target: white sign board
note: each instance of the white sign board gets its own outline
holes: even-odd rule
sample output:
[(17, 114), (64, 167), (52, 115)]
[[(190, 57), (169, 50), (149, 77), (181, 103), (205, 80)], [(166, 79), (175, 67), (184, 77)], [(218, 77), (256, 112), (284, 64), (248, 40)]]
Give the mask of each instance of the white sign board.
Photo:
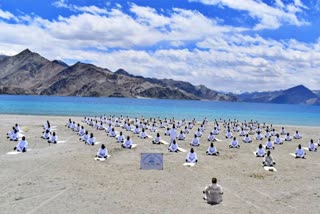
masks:
[(148, 170), (151, 169), (159, 170), (163, 170), (163, 153), (141, 153), (140, 169)]

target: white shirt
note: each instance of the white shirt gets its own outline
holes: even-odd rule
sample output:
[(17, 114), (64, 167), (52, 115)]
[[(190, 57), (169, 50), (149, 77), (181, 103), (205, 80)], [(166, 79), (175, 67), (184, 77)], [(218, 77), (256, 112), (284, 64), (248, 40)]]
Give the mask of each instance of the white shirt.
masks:
[(155, 143), (159, 143), (161, 139), (160, 137), (155, 137), (153, 141)]
[(244, 137), (243, 140), (248, 143), (249, 142), (251, 142), (252, 141), (250, 137), (248, 136), (249, 137)]
[(140, 134), (140, 138), (146, 138), (147, 136), (146, 132), (141, 132)]
[(178, 137), (179, 140), (184, 140), (185, 139), (185, 135), (182, 133), (180, 133)]
[(231, 132), (227, 132), (226, 135), (227, 138), (231, 138), (233, 136)]
[(189, 163), (195, 163), (197, 159), (197, 156), (195, 152), (191, 153), (190, 151), (187, 155), (187, 158), (186, 158)]
[(296, 152), (296, 156), (299, 157), (304, 157), (304, 153), (305, 154), (303, 149), (301, 148), (302, 149), (297, 148), (295, 154)]
[(97, 156), (102, 157), (108, 156), (108, 151), (105, 147), (105, 149), (99, 148), (98, 153), (97, 151)]
[(275, 138), (275, 139), (274, 143), (279, 144), (283, 143), (282, 142), (282, 139), (279, 137)]
[(294, 136), (295, 139), (300, 139), (301, 137), (302, 136), (298, 133), (295, 133)]
[(265, 149), (263, 148), (260, 149), (259, 147), (256, 152), (258, 156), (262, 157), (263, 156), (266, 154)]
[(273, 144), (272, 141), (267, 141), (265, 145), (267, 149), (272, 149), (273, 148)]
[(198, 138), (193, 138), (192, 142), (190, 143), (194, 146), (199, 146), (200, 144), (200, 142)]
[(28, 142), (25, 140), (21, 140), (21, 142), (20, 140), (16, 146), (16, 150), (20, 152), (22, 152), (22, 151), (25, 147), (26, 151), (28, 147)]
[(211, 133), (208, 137), (209, 142), (210, 141), (214, 141), (215, 140), (215, 136), (212, 134)]
[(117, 139), (118, 142), (123, 142), (125, 137), (123, 135), (119, 135)]
[(316, 147), (316, 145), (315, 144), (310, 142), (309, 144), (309, 148), (311, 151), (315, 151)]
[(169, 151), (174, 152), (178, 150), (178, 146), (176, 142), (176, 144), (171, 143), (171, 145), (169, 147)]
[(210, 145), (207, 150), (208, 154), (212, 154), (210, 155), (215, 154), (217, 153), (217, 150), (215, 146), (211, 147)]
[(233, 140), (230, 144), (230, 146), (235, 147), (237, 147), (239, 145), (237, 140)]
[(52, 144), (52, 142), (57, 142), (58, 140), (58, 136), (55, 135), (55, 136), (52, 135), (49, 140)]
[(132, 145), (132, 141), (130, 140), (126, 140), (122, 145), (127, 148), (128, 148)]
[(87, 144), (92, 145), (95, 143), (95, 137), (89, 137), (86, 142)]

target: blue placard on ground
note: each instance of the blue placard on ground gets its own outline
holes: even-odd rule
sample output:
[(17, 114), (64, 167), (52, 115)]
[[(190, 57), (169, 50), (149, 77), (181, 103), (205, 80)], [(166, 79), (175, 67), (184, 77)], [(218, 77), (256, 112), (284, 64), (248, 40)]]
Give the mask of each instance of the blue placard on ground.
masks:
[(141, 153), (141, 156), (140, 169), (147, 170), (153, 169), (156, 170), (163, 170), (163, 153)]

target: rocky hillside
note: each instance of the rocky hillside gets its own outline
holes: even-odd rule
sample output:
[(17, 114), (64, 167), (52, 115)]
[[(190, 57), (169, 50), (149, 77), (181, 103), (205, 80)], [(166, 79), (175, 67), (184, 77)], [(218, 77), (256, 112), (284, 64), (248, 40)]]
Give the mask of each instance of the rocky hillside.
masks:
[(236, 96), (219, 93), (204, 86), (195, 86), (190, 83), (166, 79), (162, 80), (153, 78), (147, 78), (132, 75), (121, 68), (115, 72), (89, 64), (79, 62), (70, 66), (61, 61), (50, 61), (36, 53), (34, 53), (27, 49), (16, 55), (11, 57), (0, 57), (0, 94), (22, 94), (45, 95), (74, 96), (93, 96), (116, 97), (142, 97), (153, 98), (176, 99), (198, 99), (232, 101), (237, 100)]
[(303, 85), (299, 85), (294, 87), (293, 87), (286, 90), (276, 91), (265, 92), (261, 92), (245, 93), (238, 95), (238, 99), (239, 101), (250, 102), (270, 103), (287, 104), (319, 104), (320, 98), (314, 93)]

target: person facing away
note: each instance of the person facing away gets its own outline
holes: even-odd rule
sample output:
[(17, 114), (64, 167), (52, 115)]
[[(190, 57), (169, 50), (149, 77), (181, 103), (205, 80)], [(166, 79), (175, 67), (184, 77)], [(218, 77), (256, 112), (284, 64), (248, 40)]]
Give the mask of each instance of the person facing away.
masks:
[(293, 135), (294, 139), (301, 139), (302, 137), (300, 133), (297, 131), (299, 130), (297, 130), (294, 135), (294, 137)]
[(123, 143), (125, 138), (122, 132), (120, 132), (119, 136), (117, 138), (117, 142), (122, 143)]
[(28, 142), (26, 140), (25, 136), (23, 136), (21, 141), (18, 142), (18, 143), (14, 149), (15, 150), (19, 152), (26, 152), (28, 148)]
[(290, 136), (290, 133), (287, 133), (285, 139), (285, 141), (291, 141), (292, 140)]
[(185, 135), (181, 129), (180, 133), (177, 138), (179, 140), (184, 140), (185, 139)]
[(263, 148), (262, 144), (260, 144), (256, 152), (256, 157), (264, 157), (266, 153), (264, 148)]
[(104, 144), (102, 144), (97, 153), (96, 157), (101, 158), (107, 158), (108, 156), (108, 151)]
[(170, 145), (168, 149), (170, 152), (178, 152), (179, 150), (178, 143), (177, 145), (176, 140), (173, 140), (173, 141)]
[(313, 139), (311, 139), (309, 145), (308, 150), (309, 148), (309, 152), (310, 151), (316, 152), (317, 150), (316, 144), (314, 144)]
[(222, 199), (223, 192), (222, 187), (218, 184), (217, 183), (217, 178), (213, 177), (212, 179), (212, 183), (203, 190), (204, 197), (202, 198), (207, 201), (208, 204), (212, 205), (216, 205), (221, 203), (222, 201), (223, 203), (223, 197)]
[(53, 133), (50, 137), (48, 141), (48, 143), (52, 143), (56, 144), (58, 140), (58, 135), (57, 137), (55, 132), (53, 132)]
[(263, 166), (267, 166), (271, 167), (275, 165), (276, 164), (273, 159), (271, 155), (270, 149), (267, 153), (268, 154), (264, 157)]
[(157, 136), (153, 139), (152, 143), (155, 144), (160, 144), (161, 138), (159, 133), (157, 133)]
[(210, 133), (207, 139), (208, 139), (209, 142), (212, 142), (216, 140), (215, 138), (215, 134), (214, 136), (213, 132), (210, 132)]
[(193, 148), (191, 148), (187, 155), (186, 162), (191, 163), (196, 163), (198, 162), (197, 158), (197, 154), (195, 153)]
[(229, 148), (240, 148), (240, 146), (237, 140), (236, 141), (236, 137), (234, 137), (232, 141), (229, 145)]
[(200, 141), (197, 135), (195, 134), (193, 139), (192, 140), (190, 144), (192, 146), (198, 146), (196, 147), (200, 146)]
[(274, 149), (273, 142), (272, 142), (270, 137), (269, 136), (268, 140), (265, 145), (266, 149)]
[(263, 139), (262, 135), (260, 131), (258, 131), (256, 136), (256, 140), (262, 140)]
[(301, 144), (299, 144), (298, 147), (295, 152), (296, 158), (303, 158), (304, 159), (306, 154), (305, 153), (301, 146)]
[(213, 145), (215, 144), (211, 143), (206, 152), (207, 155), (217, 155), (220, 153), (216, 150), (218, 149)]
[(132, 147), (132, 141), (131, 141), (129, 136), (127, 136), (127, 138), (125, 142), (121, 145), (123, 148), (131, 149)]
[(279, 136), (279, 134), (276, 134), (276, 136), (274, 142), (274, 143), (280, 145), (278, 144), (283, 144), (282, 140)]
[(93, 134), (94, 133), (90, 133), (90, 136), (85, 143), (89, 145), (90, 145), (94, 146), (95, 142), (95, 138)]
[(247, 143), (251, 143), (252, 141), (248, 134), (246, 134), (246, 135), (243, 139), (244, 142)]

